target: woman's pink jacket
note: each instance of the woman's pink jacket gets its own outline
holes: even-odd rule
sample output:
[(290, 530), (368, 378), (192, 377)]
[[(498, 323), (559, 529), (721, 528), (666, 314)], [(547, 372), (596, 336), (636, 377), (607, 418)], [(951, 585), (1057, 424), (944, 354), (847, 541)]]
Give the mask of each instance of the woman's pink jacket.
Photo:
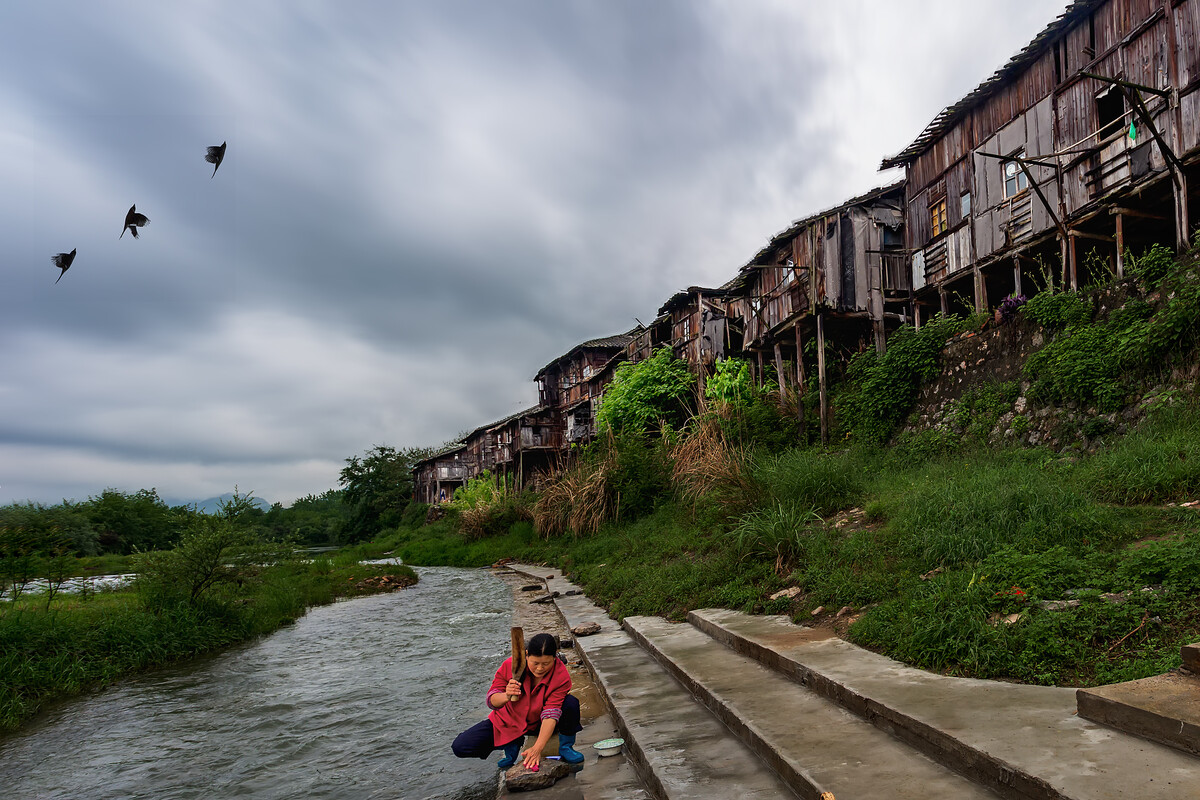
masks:
[[(541, 719), (559, 719), (563, 703), (572, 685), (568, 669), (559, 659), (555, 658), (551, 671), (539, 684), (533, 685), (534, 678), (527, 669), (522, 678), (522, 693), (516, 702), (509, 702), (497, 709), (493, 708), (488, 718), (492, 723), (494, 731), (494, 746), (501, 747), (522, 736)], [(487, 693), (487, 699), (496, 694), (503, 694), (512, 675), (511, 656), (501, 664)]]

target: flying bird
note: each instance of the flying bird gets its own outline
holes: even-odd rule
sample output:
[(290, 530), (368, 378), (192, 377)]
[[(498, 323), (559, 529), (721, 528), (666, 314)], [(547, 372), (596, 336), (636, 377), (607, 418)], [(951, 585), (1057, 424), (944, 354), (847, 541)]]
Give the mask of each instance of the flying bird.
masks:
[(223, 142), (220, 146), (211, 146), (207, 147), (207, 153), (205, 157), (206, 161), (215, 165), (213, 173), (210, 177), (215, 177), (215, 173), (222, 162), (225, 153), (227, 142)]
[(51, 258), (52, 263), (61, 270), (60, 274), (54, 283), (56, 284), (71, 266), (76, 254), (76, 249), (72, 249), (69, 253), (58, 253)]
[(127, 230), (132, 234), (135, 239), (139, 237), (137, 229), (139, 227), (145, 226), (150, 220), (144, 215), (136, 212), (136, 203), (128, 210), (125, 220), (121, 236), (119, 238), (123, 237), (125, 231)]

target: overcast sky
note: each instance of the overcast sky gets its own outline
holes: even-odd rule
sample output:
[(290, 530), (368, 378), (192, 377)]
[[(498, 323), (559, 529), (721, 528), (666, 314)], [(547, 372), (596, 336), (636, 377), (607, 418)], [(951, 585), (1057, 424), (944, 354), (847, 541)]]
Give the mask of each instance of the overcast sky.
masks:
[[(0, 502), (82, 500), (106, 489), (156, 488), (164, 498), (198, 499), (239, 489), (282, 504), (335, 487), (345, 459), (377, 445), (430, 446), (537, 402), (533, 374), (581, 340), (628, 330), (682, 286), (720, 284), (794, 220), (901, 177), (876, 167), (911, 142), (937, 113), (988, 77), (1064, 9), (1064, 0), (839, 0), (472, 0), (107, 2), (41, 0), (0, 5)], [(151, 220), (137, 240), (121, 233), (125, 212), (133, 204)], [(60, 283), (50, 257), (74, 247), (79, 255)], [(204, 148), (224, 142), (229, 150), (214, 178)]]

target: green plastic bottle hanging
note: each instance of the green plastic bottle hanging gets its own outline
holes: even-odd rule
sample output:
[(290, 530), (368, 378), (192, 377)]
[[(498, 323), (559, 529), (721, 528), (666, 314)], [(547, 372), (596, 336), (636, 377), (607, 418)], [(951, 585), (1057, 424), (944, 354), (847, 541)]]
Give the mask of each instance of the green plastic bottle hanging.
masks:
[(1137, 133), (1135, 124), (1132, 119), (1128, 131), (1128, 136), (1131, 141), (1136, 141)]

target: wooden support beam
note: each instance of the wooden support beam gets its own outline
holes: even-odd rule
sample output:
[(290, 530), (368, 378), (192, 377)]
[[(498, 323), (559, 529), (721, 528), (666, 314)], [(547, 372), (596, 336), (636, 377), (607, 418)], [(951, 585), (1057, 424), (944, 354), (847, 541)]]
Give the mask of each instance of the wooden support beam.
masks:
[(817, 313), (817, 337), (818, 359), (819, 391), (819, 412), (822, 444), (828, 444), (828, 432), (827, 407), (828, 403), (827, 392), (827, 381), (825, 352), (824, 315), (823, 310)]
[(1119, 279), (1124, 277), (1124, 242), (1123, 223), (1124, 215), (1116, 212), (1115, 217), (1116, 268), (1116, 272)]
[(1100, 234), (1092, 233), (1075, 229), (1069, 229), (1069, 234), (1073, 237), (1078, 238), (1091, 239), (1109, 242), (1113, 242), (1115, 241), (1114, 237)]
[(1179, 179), (1175, 187), (1174, 192), (1176, 221), (1177, 249), (1181, 252), (1187, 249), (1190, 244), (1190, 224), (1188, 204), (1188, 192), (1186, 175), (1181, 172)]
[(1118, 206), (1110, 209), (1109, 213), (1114, 216), (1123, 216), (1141, 218), (1165, 222), (1170, 220), (1167, 217), (1160, 215), (1153, 214), (1138, 210)]
[(1014, 283), (1014, 294), (1019, 296), (1023, 294), (1022, 285), (1022, 277), (1019, 258), (1015, 255), (1013, 257)]
[(785, 376), (783, 369), (782, 355), (780, 342), (776, 341), (774, 345), (774, 355), (777, 374), (778, 387), (781, 401), (783, 400), (786, 391)]
[(1152, 87), (1094, 73), (1081, 71), (1079, 74), (1084, 77), (1092, 78), (1118, 86), (1126, 90), (1133, 90), (1146, 92), (1169, 99), (1170, 95), (1169, 90), (1163, 90)]

